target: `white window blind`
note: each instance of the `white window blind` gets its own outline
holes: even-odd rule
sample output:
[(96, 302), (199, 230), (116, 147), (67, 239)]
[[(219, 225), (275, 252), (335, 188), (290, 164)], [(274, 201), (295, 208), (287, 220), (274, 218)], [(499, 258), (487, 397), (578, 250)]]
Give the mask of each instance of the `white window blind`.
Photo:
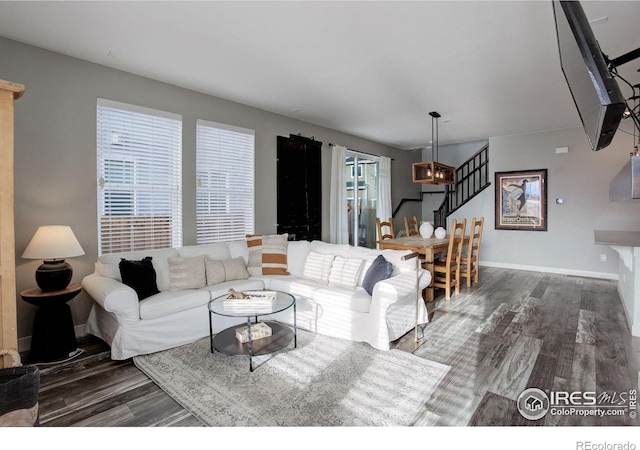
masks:
[(245, 239), (246, 234), (254, 233), (254, 131), (198, 119), (197, 124), (196, 157), (196, 187), (197, 243), (201, 244)]
[(106, 100), (98, 98), (97, 109), (98, 238), (99, 242), (99, 254), (182, 246), (182, 202), (181, 185), (182, 119), (179, 115)]

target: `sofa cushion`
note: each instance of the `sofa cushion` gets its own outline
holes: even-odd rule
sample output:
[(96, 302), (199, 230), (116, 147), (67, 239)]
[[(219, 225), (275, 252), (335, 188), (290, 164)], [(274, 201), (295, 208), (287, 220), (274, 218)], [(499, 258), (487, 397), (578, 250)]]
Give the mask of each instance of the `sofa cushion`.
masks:
[(248, 260), (249, 256), (246, 238), (241, 240), (233, 241), (228, 242), (228, 246), (230, 254), (230, 258), (233, 259), (239, 257), (243, 257), (245, 262), (245, 266), (248, 265)]
[(205, 259), (206, 277), (206, 284), (209, 286), (221, 283), (225, 281), (248, 279), (250, 275), (247, 270), (244, 259), (241, 256), (233, 259), (227, 259), (218, 261), (209, 259)]
[(122, 258), (119, 264), (122, 282), (136, 291), (139, 300), (142, 300), (159, 292), (156, 281), (156, 273), (153, 266), (151, 257), (146, 257), (140, 260), (129, 260)]
[(376, 283), (390, 277), (393, 271), (393, 265), (385, 259), (383, 255), (379, 255), (373, 262), (367, 271), (362, 286), (369, 295), (372, 295), (373, 289)]
[(305, 262), (309, 252), (310, 242), (305, 240), (300, 241), (292, 241), (288, 242), (287, 255), (288, 270), (290, 274), (298, 277), (302, 276)]
[(204, 256), (209, 259), (216, 260), (231, 259), (230, 251), (227, 243), (222, 242), (220, 243), (205, 244), (201, 245), (185, 246), (179, 249), (178, 250), (180, 256), (183, 257)]
[(297, 298), (302, 297), (309, 299), (313, 297), (314, 292), (323, 286), (316, 281), (294, 276), (290, 276), (286, 277), (274, 277), (268, 281), (268, 289), (285, 292), (289, 293)]
[(332, 254), (324, 254), (313, 251), (310, 251), (305, 262), (302, 277), (308, 279), (313, 280), (326, 285), (329, 281), (330, 270), (336, 255)]
[(153, 266), (156, 273), (157, 288), (161, 291), (169, 290), (170, 286), (170, 277), (167, 257), (179, 256), (178, 249), (167, 249), (127, 252), (107, 254), (101, 255), (98, 259), (100, 270), (99, 274), (122, 282), (122, 280), (119, 269), (119, 263), (122, 258), (133, 260), (139, 260), (148, 256), (152, 257)]
[(283, 234), (279, 235), (247, 235), (247, 245), (249, 253), (247, 268), (251, 275), (289, 275), (287, 268), (287, 254), (288, 234)]
[(359, 281), (360, 274), (364, 260), (357, 258), (345, 258), (339, 255), (334, 258), (334, 260), (331, 267), (328, 281), (330, 286), (339, 286), (354, 289)]
[(170, 290), (174, 291), (186, 289), (197, 289), (205, 286), (206, 282), (204, 256), (194, 256), (192, 257), (169, 257), (168, 261), (170, 273)]
[(324, 309), (342, 309), (362, 313), (369, 313), (372, 301), (372, 297), (362, 288), (353, 289), (349, 288), (333, 287), (324, 287), (316, 290), (313, 294), (312, 299)]
[[(145, 320), (154, 319), (166, 316), (189, 309), (206, 305), (210, 299), (210, 295), (208, 291), (202, 289), (199, 290), (165, 291), (152, 296), (140, 302), (140, 319)], [(206, 315), (206, 306), (202, 313)]]
[(345, 257), (349, 257), (349, 253), (351, 246), (347, 244), (335, 244), (316, 240), (311, 242), (309, 246), (309, 250), (317, 253), (326, 254), (339, 255)]

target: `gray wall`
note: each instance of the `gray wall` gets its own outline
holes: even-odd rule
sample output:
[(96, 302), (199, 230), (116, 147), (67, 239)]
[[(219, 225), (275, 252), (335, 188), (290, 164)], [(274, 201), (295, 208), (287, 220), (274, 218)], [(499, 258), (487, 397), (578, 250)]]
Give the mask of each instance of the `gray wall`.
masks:
[[(415, 196), (415, 187), (411, 182), (411, 164), (420, 160), (420, 152), (403, 151), (339, 132), (236, 103), (198, 93), (12, 41), (0, 37), (0, 78), (25, 85), (26, 91), (15, 107), (15, 188), (16, 270), (18, 291), (35, 286), (34, 273), (40, 262), (19, 258), (39, 225), (70, 224), (87, 255), (69, 260), (75, 270), (72, 282), (78, 282), (91, 271), (97, 256), (96, 101), (98, 97), (181, 114), (183, 119), (183, 173), (184, 245), (195, 244), (195, 131), (196, 119), (202, 119), (254, 129), (256, 137), (256, 233), (276, 233), (276, 143), (278, 135), (300, 134), (323, 141), (322, 168), (323, 190), (323, 240), (329, 240), (329, 211), (330, 143), (344, 145), (354, 150), (393, 157), (392, 199), (395, 206), (402, 197)], [(17, 298), (18, 338), (31, 336), (34, 307)], [(92, 301), (83, 293), (70, 303), (75, 326), (85, 324)], [(418, 206), (410, 212), (419, 215), (420, 211)]]
[[(581, 127), (531, 134), (490, 138), (489, 156), (492, 185), (469, 203), (449, 217), (448, 224), (454, 218), (459, 219), (485, 216), (485, 222), (480, 260), (480, 264), (611, 278), (618, 277), (618, 255), (608, 247), (594, 244), (593, 231), (597, 229), (640, 230), (640, 201), (609, 202), (609, 183), (625, 164), (633, 147), (633, 138), (619, 131), (610, 146), (598, 152), (592, 152)], [(548, 232), (495, 230), (494, 173), (498, 171), (541, 169), (548, 169)], [(569, 154), (556, 154), (555, 148), (569, 146)], [(473, 154), (474, 150), (460, 146), (459, 153)], [(556, 204), (556, 198), (564, 198), (564, 205)], [(461, 156), (450, 155), (451, 160), (459, 161)], [(605, 255), (606, 261), (601, 261), (601, 255)]]

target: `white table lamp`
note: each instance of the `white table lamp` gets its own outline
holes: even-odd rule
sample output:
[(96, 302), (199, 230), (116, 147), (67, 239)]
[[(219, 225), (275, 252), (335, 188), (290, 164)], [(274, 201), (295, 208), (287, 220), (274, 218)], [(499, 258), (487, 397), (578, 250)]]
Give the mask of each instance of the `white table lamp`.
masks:
[(49, 292), (65, 289), (71, 281), (72, 275), (72, 268), (64, 259), (86, 254), (69, 226), (40, 226), (32, 238), (22, 255), (26, 259), (42, 259), (44, 263), (37, 268), (35, 276), (38, 285), (42, 291)]

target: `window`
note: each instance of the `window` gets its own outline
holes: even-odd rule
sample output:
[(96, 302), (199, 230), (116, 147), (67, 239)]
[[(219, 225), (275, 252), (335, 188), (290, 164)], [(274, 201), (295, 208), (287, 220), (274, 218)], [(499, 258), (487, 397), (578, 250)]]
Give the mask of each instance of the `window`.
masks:
[(182, 120), (180, 115), (148, 109), (98, 98), (97, 109), (98, 236), (99, 244), (99, 254), (182, 246), (182, 201), (181, 184)]
[[(350, 177), (352, 180), (355, 176), (354, 166), (352, 163), (350, 166)], [(358, 164), (358, 171), (357, 175), (358, 177), (362, 177), (362, 170), (363, 166), (362, 164)]]
[(254, 232), (254, 131), (222, 124), (198, 120), (197, 125), (196, 154), (196, 194), (197, 244), (220, 242), (244, 239), (246, 235)]
[(130, 186), (134, 184), (133, 169), (134, 166), (133, 161), (106, 159), (103, 162), (104, 173), (103, 178), (105, 184), (109, 184), (112, 188), (104, 192), (104, 216), (124, 216), (133, 214), (134, 206), (134, 199), (133, 192), (129, 189), (122, 188), (120, 189), (116, 186)]

